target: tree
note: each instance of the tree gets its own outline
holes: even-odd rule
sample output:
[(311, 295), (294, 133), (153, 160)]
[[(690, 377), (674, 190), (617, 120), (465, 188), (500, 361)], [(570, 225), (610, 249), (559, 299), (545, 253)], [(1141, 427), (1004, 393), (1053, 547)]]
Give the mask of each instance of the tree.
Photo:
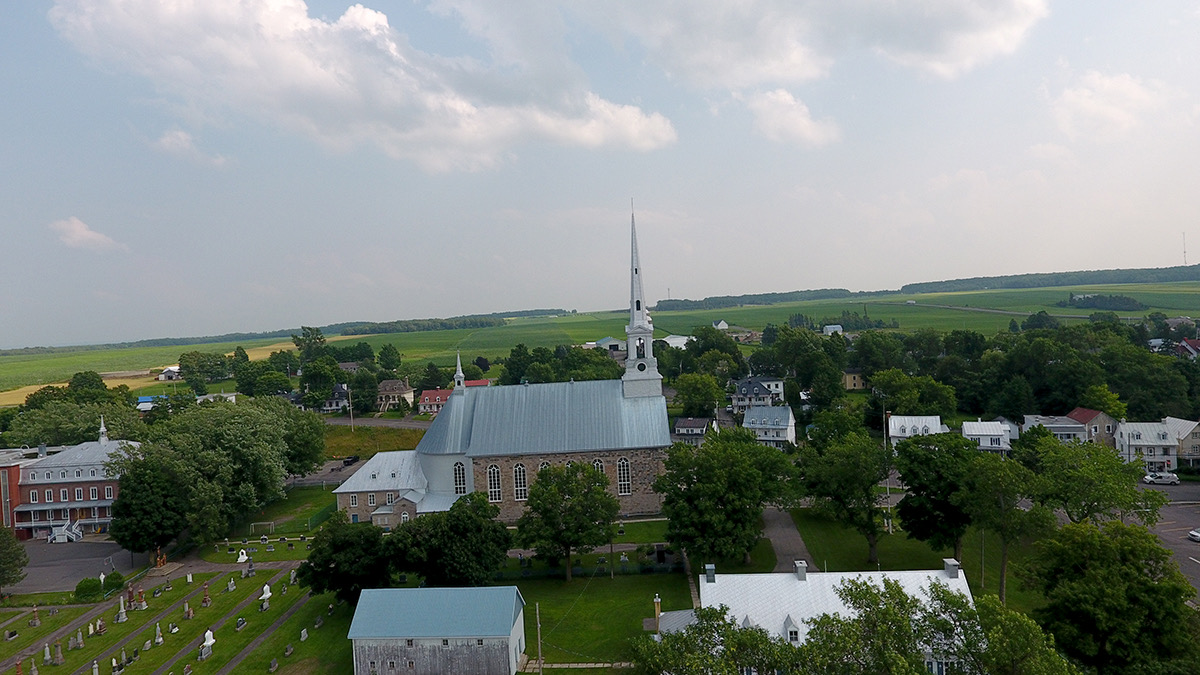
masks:
[(381, 529), (369, 523), (349, 523), (344, 512), (337, 510), (312, 539), (312, 548), (306, 561), (297, 570), (298, 581), (311, 589), (314, 594), (332, 591), (340, 599), (355, 604), (363, 588), (387, 588), (391, 586), (390, 565)]
[(299, 360), (301, 364), (307, 364), (326, 354), (326, 340), (319, 328), (302, 326), (301, 335), (293, 334), (291, 338), (299, 352)]
[(1038, 542), (1025, 567), (1024, 582), (1030, 588), (1042, 592), (1047, 603), (1033, 614), (1053, 634), (1065, 653), (1099, 673), (1123, 672), (1133, 666), (1188, 657), (1192, 672), (1197, 672), (1195, 631), (1196, 617), (1186, 604), (1196, 593), (1156, 536), (1144, 528), (1113, 521), (1098, 527), (1089, 523), (1067, 524), (1053, 536)]
[(1037, 406), (1032, 388), (1027, 380), (1023, 377), (1018, 375), (1008, 380), (998, 392), (992, 397), (987, 406), (988, 411), (992, 414), (1016, 421), (1023, 420), (1024, 415), (1036, 412)]
[(491, 365), (490, 361), (485, 357), (481, 356), (477, 356), (472, 362), (478, 367), (479, 367), (482, 373), (486, 373), (490, 369)]
[(619, 510), (618, 500), (607, 491), (609, 481), (605, 475), (590, 465), (581, 463), (564, 466), (550, 466), (538, 472), (537, 478), (529, 488), (526, 510), (517, 523), (517, 540), (520, 545), (535, 549), (540, 557), (552, 560), (565, 559), (566, 581), (571, 581), (572, 553), (577, 552), (584, 553), (611, 540), (612, 524)]
[(716, 406), (725, 399), (725, 392), (716, 378), (711, 375), (698, 373), (685, 373), (678, 377), (675, 384), (676, 394), (675, 403), (683, 406), (683, 416), (694, 417), (709, 416), (713, 414)]
[(511, 537), (505, 525), (496, 520), (500, 507), (489, 503), (483, 493), (475, 492), (460, 497), (448, 511), (428, 514), (402, 525), (389, 537), (388, 544), (394, 569), (420, 574), (426, 584), (432, 586), (480, 586), (488, 584), (506, 559)]
[(431, 362), (429, 362), (426, 367), (420, 380), (416, 388), (421, 391), (435, 390), (443, 388), (448, 383), (450, 376), (444, 371)]
[(1019, 461), (1007, 461), (998, 454), (980, 453), (976, 458), (971, 469), (967, 489), (957, 495), (957, 500), (975, 524), (995, 534), (1001, 541), (999, 596), (1002, 603), (1006, 601), (1007, 573), (1010, 546), (1021, 538), (1049, 529), (1053, 523), (1053, 514), (1046, 508), (1036, 503), (1026, 511), (1021, 502), (1032, 499), (1037, 493), (1036, 476)]
[(640, 675), (707, 675), (717, 673), (734, 673), (753, 672), (762, 673), (783, 672), (796, 672), (787, 667), (795, 649), (780, 639), (772, 637), (762, 627), (740, 627), (728, 614), (726, 606), (716, 607), (703, 607), (695, 610), (695, 622), (678, 632), (662, 634), (659, 640), (647, 635), (636, 637), (631, 645), (635, 656), (634, 672)]
[(1025, 331), (1041, 329), (1058, 329), (1061, 325), (1060, 321), (1055, 317), (1049, 314), (1045, 310), (1041, 310), (1031, 315), (1021, 323), (1021, 330)]
[(26, 398), (22, 407), (24, 411), (39, 410), (52, 402), (61, 401), (69, 401), (70, 399), (66, 392), (65, 387), (61, 387), (50, 385), (41, 388), (29, 394)]
[(932, 415), (949, 416), (955, 412), (957, 405), (954, 388), (938, 382), (929, 376), (910, 376), (897, 369), (889, 369), (877, 372), (871, 380), (874, 398), (872, 408), (877, 413), (881, 413), (885, 409), (899, 415)]
[(267, 362), (271, 368), (290, 377), (298, 371), (300, 366), (299, 360), (295, 353), (290, 350), (282, 350), (271, 353), (268, 357)]
[(237, 345), (232, 355), (232, 360), (236, 367), (237, 364), (248, 363), (250, 360), (248, 355), (244, 348), (239, 345)]
[(325, 461), (325, 423), (319, 415), (310, 411), (303, 411), (279, 397), (260, 397), (247, 404), (273, 418), (283, 434), (284, 449), (283, 464), (286, 474), (297, 475), (308, 475)]
[(239, 393), (249, 396), (260, 395), (256, 388), (257, 382), (262, 376), (271, 373), (277, 375), (283, 375), (272, 370), (270, 364), (264, 361), (249, 361), (239, 362), (235, 361), (234, 373)]
[(292, 384), (290, 379), (284, 374), (280, 372), (272, 370), (263, 374), (258, 377), (253, 386), (255, 396), (275, 396), (281, 394), (288, 394), (292, 389)]
[(111, 473), (119, 474), (119, 494), (112, 507), (112, 521), (109, 532), (113, 539), (125, 549), (137, 552), (149, 552), (165, 546), (178, 537), (187, 526), (186, 514), (188, 506), (184, 491), (179, 488), (189, 480), (188, 472), (179, 459), (168, 447), (152, 444), (145, 444), (140, 447), (123, 446), (122, 452), (111, 459), (108, 468)]
[(822, 615), (810, 621), (806, 641), (800, 646), (796, 661), (806, 664), (806, 671), (813, 673), (926, 673), (924, 651), (930, 637), (921, 620), (923, 605), (920, 598), (908, 595), (897, 580), (883, 578), (882, 587), (864, 579), (846, 579), (836, 590), (848, 612)]
[(525, 376), (525, 370), (533, 363), (533, 359), (526, 344), (520, 343), (511, 349), (509, 355), (504, 361), (504, 368), (499, 380), (500, 385), (510, 385), (519, 384)]
[(398, 349), (391, 343), (386, 343), (380, 350), (377, 356), (377, 361), (380, 368), (387, 371), (393, 371), (401, 365), (401, 355)]
[(1040, 480), (1038, 500), (1049, 508), (1062, 510), (1073, 523), (1088, 522), (1097, 523), (1133, 516), (1148, 526), (1157, 522), (1159, 508), (1167, 502), (1167, 495), (1157, 490), (1140, 490), (1137, 484), (1144, 471), (1140, 463), (1127, 463), (1110, 448), (1092, 442), (1064, 442), (1052, 437), (1043, 436), (1037, 440), (1033, 451), (1038, 455), (1037, 470)]
[(1102, 385), (1094, 385), (1085, 389), (1079, 401), (1079, 406), (1106, 413), (1115, 420), (1124, 420), (1127, 415), (1127, 407), (1113, 391), (1106, 384)]
[(304, 394), (304, 405), (309, 408), (319, 408), (321, 404), (332, 396), (334, 386), (342, 382), (345, 374), (332, 357), (326, 355), (304, 363), (300, 379), (300, 389)]
[(360, 368), (351, 378), (350, 389), (354, 412), (361, 414), (365, 414), (375, 410), (377, 404), (378, 390), (378, 381), (375, 375), (368, 370)]
[(786, 504), (792, 496), (794, 470), (787, 458), (777, 450), (758, 444), (752, 432), (744, 429), (730, 429), (709, 435), (701, 446), (678, 443), (668, 449), (663, 473), (654, 482), (653, 489), (663, 496), (663, 513), (668, 519), (666, 538), (678, 549), (684, 550), (697, 561), (741, 557), (747, 558), (760, 538), (763, 510), (769, 504)]
[(5, 586), (14, 586), (27, 576), (23, 569), (29, 562), (28, 556), (10, 528), (0, 526), (0, 596)]
[(874, 487), (887, 477), (892, 465), (891, 451), (862, 432), (851, 432), (821, 448), (808, 446), (801, 453), (800, 472), (804, 493), (812, 499), (814, 506), (839, 522), (850, 527), (865, 537), (869, 546), (868, 564), (878, 563), (877, 543), (882, 527), (883, 507)]
[(49, 445), (73, 445), (98, 439), (102, 416), (110, 439), (141, 440), (146, 436), (146, 427), (135, 409), (131, 406), (110, 401), (85, 404), (80, 404), (65, 400), (57, 400), (35, 410), (27, 410), (12, 421), (9, 437), (15, 444), (35, 447), (42, 443)]
[(874, 374), (879, 371), (895, 368), (907, 371), (909, 363), (902, 339), (894, 334), (873, 330), (869, 330), (860, 334), (854, 345), (854, 350), (851, 357), (851, 364), (861, 368), (864, 375), (869, 379), (873, 379)]
[(971, 522), (969, 515), (956, 501), (967, 488), (971, 465), (979, 451), (974, 442), (959, 435), (949, 433), (911, 437), (896, 445), (895, 462), (901, 481), (907, 488), (906, 493), (897, 506), (897, 514), (907, 537), (928, 542), (933, 549), (953, 548), (955, 560), (962, 560), (962, 539)]

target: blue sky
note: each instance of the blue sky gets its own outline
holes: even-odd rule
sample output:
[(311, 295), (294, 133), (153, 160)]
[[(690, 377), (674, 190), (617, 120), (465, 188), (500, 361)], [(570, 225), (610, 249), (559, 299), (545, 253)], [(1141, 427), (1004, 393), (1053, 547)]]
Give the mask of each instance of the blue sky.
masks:
[(0, 347), (75, 344), (546, 307), (586, 310), (622, 307), (627, 299), (629, 201), (635, 200), (648, 299), (838, 287), (867, 290), (963, 276), (1182, 264), (1185, 232), (1200, 262), (1200, 91), (1200, 2), (1048, 2), (1043, 0), (559, 2), (391, 1), (359, 5), (291, 0), (31, 0), (0, 4), (0, 251)]

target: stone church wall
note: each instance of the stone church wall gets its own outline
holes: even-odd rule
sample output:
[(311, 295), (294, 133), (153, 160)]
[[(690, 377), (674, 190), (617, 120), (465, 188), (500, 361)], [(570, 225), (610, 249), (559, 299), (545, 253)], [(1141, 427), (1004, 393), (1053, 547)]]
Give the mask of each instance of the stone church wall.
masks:
[[(662, 497), (652, 490), (653, 481), (662, 473), (666, 454), (663, 448), (633, 450), (496, 456), (472, 458), (472, 470), (475, 490), (488, 494), (487, 468), (494, 464), (500, 468), (502, 499), (496, 503), (500, 508), (499, 520), (510, 523), (516, 521), (525, 510), (525, 502), (514, 499), (514, 487), (513, 467), (519, 463), (525, 465), (528, 485), (532, 485), (543, 461), (557, 467), (570, 462), (591, 464), (599, 458), (604, 464), (604, 472), (610, 483), (609, 490), (620, 502), (620, 518), (660, 514), (662, 507)], [(630, 461), (631, 495), (618, 495), (617, 465), (622, 456)]]

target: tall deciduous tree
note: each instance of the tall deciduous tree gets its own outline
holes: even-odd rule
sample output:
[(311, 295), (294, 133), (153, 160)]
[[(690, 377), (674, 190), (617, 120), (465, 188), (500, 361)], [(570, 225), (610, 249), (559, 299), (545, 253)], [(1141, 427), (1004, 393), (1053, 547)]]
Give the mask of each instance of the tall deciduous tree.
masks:
[(380, 350), (377, 356), (377, 361), (380, 368), (389, 371), (394, 370), (401, 365), (401, 355), (398, 349), (391, 343), (386, 343)]
[(80, 404), (64, 400), (50, 402), (40, 408), (24, 412), (12, 421), (9, 437), (15, 444), (33, 447), (43, 443), (50, 445), (70, 445), (97, 440), (102, 416), (110, 439), (141, 440), (146, 436), (146, 427), (135, 409), (128, 405), (111, 402)]
[[(1156, 536), (1143, 527), (1113, 521), (1098, 527), (1089, 523), (1065, 525), (1058, 533), (1037, 543), (1023, 575), (1026, 585), (1043, 593), (1047, 603), (1035, 612), (1035, 617), (1055, 635), (1064, 652), (1100, 674), (1125, 672), (1135, 666), (1154, 666), (1175, 660), (1189, 666), (1176, 672), (1200, 672), (1196, 639), (1196, 615), (1186, 604), (1196, 593)], [(1151, 669), (1142, 672), (1162, 672)]]
[(321, 330), (315, 327), (302, 326), (300, 335), (294, 334), (290, 337), (299, 351), (299, 360), (301, 364), (307, 364), (326, 354), (326, 342)]
[(505, 525), (496, 520), (500, 508), (490, 503), (482, 492), (474, 492), (461, 497), (445, 512), (428, 514), (400, 526), (389, 538), (390, 557), (396, 570), (412, 572), (423, 577), (426, 584), (432, 586), (480, 586), (488, 584), (506, 559), (511, 537)]
[(264, 413), (273, 419), (282, 432), (285, 449), (283, 459), (285, 472), (294, 475), (307, 475), (321, 465), (325, 457), (325, 424), (319, 415), (310, 411), (303, 411), (279, 397), (260, 397), (246, 403), (251, 407)]
[(12, 586), (18, 583), (26, 577), (24, 567), (29, 563), (28, 556), (20, 543), (16, 538), (12, 530), (6, 527), (0, 527), (0, 593), (5, 586)]
[(307, 560), (297, 570), (298, 581), (317, 594), (332, 591), (341, 599), (355, 604), (362, 589), (369, 588), (386, 588), (391, 586), (390, 564), (381, 529), (369, 523), (349, 524), (344, 512), (337, 510), (313, 538)]
[(957, 434), (948, 433), (912, 437), (897, 444), (895, 462), (901, 481), (906, 487), (906, 493), (897, 506), (897, 513), (901, 524), (909, 537), (927, 542), (935, 549), (953, 548), (955, 560), (962, 560), (962, 538), (971, 522), (969, 515), (957, 501), (959, 495), (967, 489), (968, 479), (972, 464), (979, 451), (974, 442)]
[(566, 581), (572, 579), (571, 562), (573, 553), (584, 553), (611, 540), (614, 519), (619, 511), (619, 502), (607, 490), (609, 482), (606, 476), (588, 464), (579, 463), (566, 466), (550, 466), (538, 472), (537, 478), (530, 487), (525, 512), (517, 522), (517, 540), (521, 545), (535, 549), (544, 558), (565, 559)]
[(675, 547), (684, 550), (696, 561), (738, 557), (748, 558), (760, 538), (764, 508), (771, 504), (786, 504), (792, 497), (794, 468), (780, 451), (758, 444), (752, 432), (742, 429), (731, 429), (708, 435), (703, 445), (676, 444), (668, 449), (664, 473), (655, 480), (654, 490), (663, 495), (663, 513), (668, 517), (667, 538)]
[(695, 610), (695, 622), (678, 632), (664, 634), (657, 640), (649, 636), (640, 636), (632, 642), (635, 659), (634, 672), (640, 675), (702, 675), (751, 672), (764, 673), (794, 673), (788, 666), (795, 649), (779, 639), (772, 637), (761, 627), (739, 627), (723, 606), (715, 608), (700, 608)]
[(968, 489), (958, 495), (959, 502), (975, 524), (994, 533), (1001, 541), (999, 596), (1002, 602), (1006, 601), (1007, 573), (1010, 547), (1022, 537), (1047, 530), (1053, 526), (1053, 513), (1036, 503), (1027, 510), (1023, 504), (1037, 495), (1036, 476), (1020, 462), (1007, 460), (996, 454), (981, 453), (974, 462), (968, 483)]
[(1137, 487), (1144, 468), (1135, 463), (1127, 463), (1110, 448), (1091, 442), (1064, 442), (1052, 437), (1043, 437), (1038, 440), (1034, 450), (1038, 455), (1039, 479), (1038, 500), (1050, 508), (1062, 510), (1072, 523), (1089, 522), (1096, 523), (1128, 517), (1136, 518), (1146, 525), (1153, 525), (1158, 519), (1158, 509), (1168, 501), (1165, 494), (1157, 490), (1142, 490)]
[(821, 447), (809, 446), (802, 451), (800, 469), (804, 493), (812, 499), (815, 507), (858, 532), (866, 538), (869, 547), (868, 564), (878, 563), (877, 546), (884, 513), (880, 495), (875, 490), (876, 485), (886, 479), (892, 466), (891, 451), (862, 432), (851, 432)]
[(166, 446), (147, 443), (137, 448), (125, 445), (120, 453), (112, 456), (107, 466), (108, 472), (120, 475), (118, 496), (112, 507), (112, 521), (109, 532), (113, 539), (125, 549), (137, 552), (148, 552), (168, 544), (186, 529), (188, 504), (185, 491), (180, 488), (189, 483), (190, 473), (179, 457)]
[(717, 379), (712, 375), (700, 373), (685, 373), (678, 377), (675, 384), (676, 395), (675, 402), (683, 406), (683, 415), (693, 417), (713, 415), (714, 411), (718, 404), (724, 401), (725, 393)]

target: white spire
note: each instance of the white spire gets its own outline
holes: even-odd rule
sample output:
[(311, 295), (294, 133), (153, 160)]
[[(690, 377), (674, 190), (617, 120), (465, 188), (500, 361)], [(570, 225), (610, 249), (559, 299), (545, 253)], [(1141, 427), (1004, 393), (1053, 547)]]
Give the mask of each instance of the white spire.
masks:
[(653, 325), (646, 306), (642, 281), (634, 216), (631, 210), (631, 269), (630, 321), (626, 327), (627, 341), (626, 371), (622, 379), (624, 383), (623, 389), (625, 397), (662, 396), (661, 376), (657, 370), (657, 362), (653, 355)]
[(99, 435), (99, 442), (102, 444), (106, 444), (109, 440), (104, 420), (103, 414), (101, 417)]
[(631, 210), (631, 266), (630, 327), (651, 327), (652, 323), (644, 299), (644, 292), (642, 284), (635, 222), (633, 213)]
[(461, 358), (461, 353), (456, 350), (456, 371), (454, 375), (455, 390), (458, 392), (465, 391), (465, 376), (462, 369)]

